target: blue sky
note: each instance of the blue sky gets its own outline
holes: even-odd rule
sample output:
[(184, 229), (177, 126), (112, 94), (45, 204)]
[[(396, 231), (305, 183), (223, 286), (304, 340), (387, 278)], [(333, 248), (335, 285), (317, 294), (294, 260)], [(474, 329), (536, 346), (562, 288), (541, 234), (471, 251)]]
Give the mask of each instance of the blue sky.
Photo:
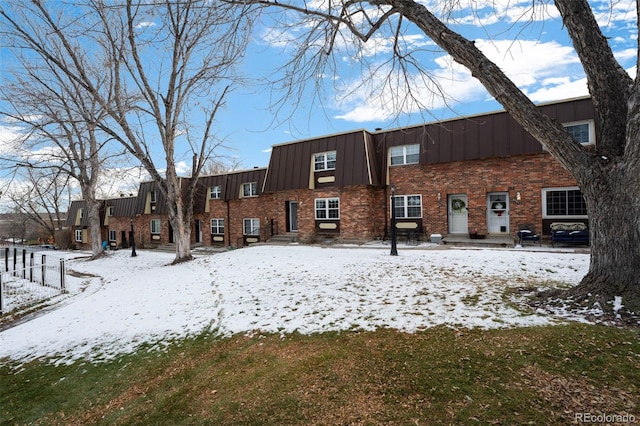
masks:
[[(379, 98), (360, 90), (344, 100), (333, 88), (335, 81), (326, 81), (325, 95), (321, 101), (305, 103), (296, 111), (285, 110), (278, 119), (287, 121), (278, 126), (272, 125), (273, 117), (268, 109), (270, 100), (268, 88), (258, 86), (252, 90), (238, 90), (228, 102), (228, 107), (221, 115), (220, 125), (237, 151), (230, 154), (239, 156), (244, 167), (267, 166), (270, 145), (356, 129), (392, 128), (460, 115), (467, 115), (493, 111), (501, 108), (466, 70), (452, 62), (448, 56), (441, 52), (420, 57), (452, 98), (447, 108), (440, 99), (432, 100), (430, 109), (397, 115), (391, 111), (381, 112)], [(517, 21), (531, 1), (516, 2), (510, 1), (496, 15), (489, 9), (479, 9), (480, 18), (472, 19), (468, 10), (461, 10), (456, 29), (469, 38), (495, 62), (536, 102), (545, 102), (587, 95), (586, 81), (580, 64), (554, 7), (550, 5), (545, 11), (537, 10), (533, 22), (523, 28)], [(612, 10), (608, 1), (594, 1), (592, 4), (602, 28), (622, 66), (634, 76), (637, 51), (637, 29), (634, 0), (615, 2)], [(288, 51), (278, 43), (270, 43), (263, 27), (254, 37), (255, 41), (243, 67), (250, 70), (270, 70), (282, 65)], [(338, 70), (337, 80), (346, 87), (352, 87), (361, 77), (353, 73), (355, 58), (341, 59), (343, 74)], [(430, 41), (414, 27), (410, 29), (414, 43), (429, 46)], [(377, 47), (382, 56), (388, 57), (384, 49)], [(372, 54), (368, 61), (377, 61)], [(376, 40), (379, 46), (386, 41)]]
[[(362, 128), (372, 131), (377, 128), (387, 129), (461, 115), (470, 115), (493, 111), (501, 108), (466, 70), (453, 62), (415, 27), (410, 26), (405, 39), (408, 46), (425, 51), (419, 57), (421, 64), (441, 86), (449, 97), (446, 106), (442, 98), (433, 97), (416, 76), (413, 89), (426, 107), (421, 109), (411, 104), (399, 113), (391, 106), (394, 102), (389, 93), (373, 93), (358, 87), (363, 80), (373, 84), (385, 76), (384, 72), (372, 77), (361, 73), (361, 65), (365, 63), (376, 65), (389, 57), (390, 39), (380, 36), (368, 42), (357, 56), (347, 45), (337, 52), (335, 74), (328, 74), (318, 79), (323, 89), (322, 95), (313, 95), (313, 81), (294, 110), (294, 100), (287, 101), (276, 117), (270, 108), (273, 97), (269, 86), (262, 83), (263, 79), (285, 64), (291, 51), (282, 41), (300, 36), (293, 30), (275, 36), (264, 24), (257, 27), (241, 69), (255, 83), (249, 87), (237, 88), (229, 95), (225, 109), (220, 112), (217, 122), (217, 135), (223, 138), (230, 149), (217, 154), (236, 157), (242, 168), (268, 166), (271, 145)], [(463, 5), (451, 14), (454, 28), (470, 39), (495, 62), (537, 103), (588, 95), (582, 68), (553, 6), (526, 12), (532, 1), (496, 1), (472, 3), (475, 13)], [(622, 66), (634, 76), (638, 39), (634, 0), (622, 0), (612, 4), (606, 1), (591, 1), (601, 26)], [(0, 118), (0, 154), (6, 147), (6, 141), (15, 133), (15, 128)], [(404, 92), (399, 92), (395, 99), (403, 98)], [(436, 8), (443, 4), (433, 1)], [(118, 188), (108, 190), (117, 193)]]

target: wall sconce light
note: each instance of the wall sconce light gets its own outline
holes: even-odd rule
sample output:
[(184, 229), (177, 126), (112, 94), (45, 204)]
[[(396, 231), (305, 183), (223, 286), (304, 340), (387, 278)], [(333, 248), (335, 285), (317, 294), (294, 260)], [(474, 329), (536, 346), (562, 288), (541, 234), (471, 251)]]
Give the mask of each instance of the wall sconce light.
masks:
[(439, 191), (437, 194), (437, 201), (440, 202), (441, 200), (441, 194)]
[(519, 202), (521, 201), (521, 194), (518, 190), (518, 192), (516, 192), (516, 201)]

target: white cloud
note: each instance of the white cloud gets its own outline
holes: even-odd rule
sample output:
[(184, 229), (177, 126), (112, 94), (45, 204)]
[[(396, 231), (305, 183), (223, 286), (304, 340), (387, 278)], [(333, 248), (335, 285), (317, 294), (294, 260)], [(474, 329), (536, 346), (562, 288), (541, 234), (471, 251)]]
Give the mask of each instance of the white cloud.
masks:
[[(343, 111), (334, 118), (353, 122), (384, 121), (403, 113), (412, 113), (421, 110), (436, 110), (451, 104), (469, 102), (489, 95), (478, 81), (471, 76), (470, 72), (456, 62), (448, 55), (442, 55), (434, 59), (434, 66), (430, 71), (430, 79), (420, 75), (409, 76), (409, 85), (411, 93), (420, 103), (409, 100), (409, 90), (398, 77), (389, 73), (389, 68), (381, 68), (376, 76), (362, 76), (367, 80), (365, 85), (361, 80), (351, 82), (342, 92), (350, 94), (338, 103), (337, 108)], [(498, 41), (477, 40), (475, 45), (493, 61), (525, 92), (529, 91), (537, 96), (546, 98), (555, 92), (555, 99), (579, 96), (583, 95), (586, 87), (580, 80), (582, 73), (578, 58), (572, 48), (555, 42), (496, 40)]]
[(23, 129), (18, 126), (10, 125), (0, 125), (0, 155), (14, 155), (18, 148), (18, 141), (24, 136)]

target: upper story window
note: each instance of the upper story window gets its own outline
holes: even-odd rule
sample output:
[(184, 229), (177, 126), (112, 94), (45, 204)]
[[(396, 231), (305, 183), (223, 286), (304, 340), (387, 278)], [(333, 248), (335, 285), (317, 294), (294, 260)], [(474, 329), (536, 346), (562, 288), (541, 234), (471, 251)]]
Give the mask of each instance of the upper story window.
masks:
[(258, 196), (258, 193), (257, 182), (252, 182), (248, 183), (243, 183), (242, 186), (242, 197), (251, 197)]
[(318, 153), (314, 154), (314, 171), (335, 170), (336, 162), (336, 151), (327, 151), (329, 152)]
[(210, 187), (210, 199), (220, 199), (221, 197), (221, 186), (214, 186)]
[(394, 197), (395, 215), (397, 219), (422, 218), (422, 208), (421, 195), (400, 195)]
[(150, 203), (155, 203), (157, 202), (156, 193), (155, 191), (150, 191), (149, 196)]
[(587, 218), (587, 207), (583, 195), (578, 187), (570, 187), (568, 188), (549, 188), (543, 189), (542, 199), (543, 209), (543, 218)]
[(107, 216), (113, 216), (113, 206), (109, 206), (108, 208), (107, 206)]
[(562, 123), (565, 129), (573, 138), (575, 140), (581, 144), (585, 145), (594, 144), (595, 142), (595, 130), (593, 121), (579, 121), (581, 122)]
[(340, 205), (339, 198), (319, 198), (315, 200), (315, 216), (316, 220), (330, 219), (334, 220), (340, 218), (339, 211), (339, 207)]
[(407, 145), (391, 147), (390, 150), (390, 165), (415, 164), (419, 162), (420, 146), (419, 144), (414, 144), (412, 145)]

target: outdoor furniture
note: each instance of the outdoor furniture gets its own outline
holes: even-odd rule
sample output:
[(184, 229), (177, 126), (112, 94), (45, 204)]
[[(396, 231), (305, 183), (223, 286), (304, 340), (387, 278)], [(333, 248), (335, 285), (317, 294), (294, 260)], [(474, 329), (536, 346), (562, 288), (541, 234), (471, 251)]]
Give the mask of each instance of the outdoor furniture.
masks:
[(589, 232), (587, 226), (583, 223), (579, 222), (575, 223), (561, 223), (555, 222), (550, 225), (552, 246), (555, 247), (555, 243), (581, 244), (586, 245), (590, 244)]
[(525, 242), (530, 241), (535, 245), (536, 241), (541, 247), (541, 236), (537, 233), (533, 224), (523, 224), (519, 225), (519, 229), (517, 233), (518, 239), (520, 245), (524, 246)]

